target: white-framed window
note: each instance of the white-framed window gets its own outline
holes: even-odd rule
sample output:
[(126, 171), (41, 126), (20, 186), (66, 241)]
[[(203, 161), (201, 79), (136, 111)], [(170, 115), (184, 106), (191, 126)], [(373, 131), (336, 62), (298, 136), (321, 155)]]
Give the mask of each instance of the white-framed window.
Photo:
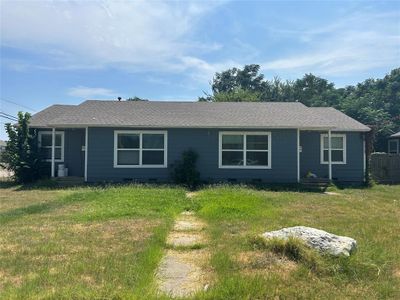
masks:
[[(38, 144), (40, 151), (41, 157), (46, 161), (51, 161), (52, 155), (52, 132), (50, 131), (39, 131), (38, 139)], [(55, 162), (63, 162), (64, 160), (64, 132), (62, 131), (56, 131), (55, 134)]]
[[(331, 164), (346, 164), (346, 134), (331, 134)], [(321, 152), (320, 154), (321, 164), (328, 164), (329, 160), (329, 143), (328, 134), (321, 134)]]
[(219, 168), (259, 169), (271, 169), (271, 132), (234, 132), (228, 131), (219, 133)]
[(391, 139), (393, 140), (388, 140), (388, 153), (393, 154), (399, 154), (399, 140), (397, 139)]
[(167, 131), (141, 131), (117, 130), (114, 133), (114, 168), (167, 168)]

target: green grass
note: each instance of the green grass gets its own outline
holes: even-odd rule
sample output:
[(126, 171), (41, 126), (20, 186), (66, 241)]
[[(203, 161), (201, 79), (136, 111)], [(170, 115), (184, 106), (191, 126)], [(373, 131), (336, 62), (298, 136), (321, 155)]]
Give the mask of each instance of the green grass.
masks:
[[(257, 190), (241, 187), (222, 186), (201, 190), (197, 198), (199, 215), (208, 221), (212, 244), (211, 249), (215, 249), (212, 264), (218, 275), (218, 280), (213, 289), (201, 297), (208, 299), (249, 299), (270, 297), (339, 299), (343, 298), (366, 299), (386, 298), (391, 299), (400, 298), (400, 241), (399, 237), (400, 227), (400, 186), (376, 186), (370, 189), (351, 189), (335, 190), (340, 196), (330, 196), (318, 193), (280, 192)], [(262, 251), (279, 252), (295, 262), (296, 268), (289, 272), (281, 265), (266, 270), (265, 264), (247, 270), (237, 258), (244, 253), (257, 255), (261, 250), (256, 237), (263, 232), (296, 225), (316, 227), (337, 234), (353, 237), (358, 241), (358, 251), (349, 258), (336, 258), (320, 255), (296, 243), (266, 247)]]
[[(263, 299), (267, 298), (386, 299), (400, 299), (400, 186), (375, 186), (369, 189), (350, 188), (346, 189), (329, 188), (340, 194), (330, 196), (319, 193), (257, 189), (243, 186), (212, 186), (203, 188), (191, 199), (186, 198), (184, 189), (178, 187), (135, 185), (61, 189), (53, 187), (45, 188), (12, 186), (4, 184), (0, 189), (0, 299), (72, 299), (114, 298), (131, 299), (152, 299), (157, 297), (154, 279), (154, 273), (165, 249), (165, 240), (177, 214), (186, 209), (195, 209), (199, 217), (208, 223), (207, 232), (210, 240), (207, 248), (212, 253), (210, 262), (215, 280), (209, 291), (196, 294), (195, 299)], [(257, 238), (263, 232), (296, 225), (316, 227), (330, 232), (355, 238), (358, 243), (358, 251), (348, 259), (319, 255), (296, 240), (285, 243), (277, 241), (267, 245)]]
[(75, 298), (142, 298), (146, 293), (150, 295), (155, 294), (152, 285), (154, 271), (162, 255), (166, 235), (172, 225), (174, 216), (190, 204), (185, 197), (185, 191), (180, 188), (140, 186), (122, 186), (118, 187), (96, 188), (22, 190), (18, 188), (1, 188), (0, 206), (0, 296), (5, 299), (38, 298), (66, 299)]

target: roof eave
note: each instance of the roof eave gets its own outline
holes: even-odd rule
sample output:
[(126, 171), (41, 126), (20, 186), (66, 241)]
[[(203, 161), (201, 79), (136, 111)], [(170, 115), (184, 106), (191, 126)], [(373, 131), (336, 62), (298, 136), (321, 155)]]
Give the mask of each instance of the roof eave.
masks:
[(289, 129), (312, 130), (316, 131), (319, 130), (347, 131), (350, 132), (366, 132), (370, 131), (370, 128), (360, 129), (344, 129), (331, 126), (314, 126), (310, 127), (306, 126), (188, 126), (182, 126), (160, 125), (135, 125), (109, 124), (105, 125), (95, 124), (47, 124), (49, 125), (31, 126), (33, 128), (82, 128), (91, 127), (108, 128), (112, 127), (121, 128), (176, 128), (183, 128), (188, 129), (192, 128), (197, 129), (208, 129), (212, 128), (221, 129), (244, 129), (242, 128), (251, 129)]

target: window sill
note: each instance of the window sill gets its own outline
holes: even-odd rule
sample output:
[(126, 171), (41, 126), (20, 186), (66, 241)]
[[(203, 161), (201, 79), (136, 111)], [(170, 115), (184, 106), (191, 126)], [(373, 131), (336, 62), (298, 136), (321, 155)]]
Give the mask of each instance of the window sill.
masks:
[(114, 165), (114, 168), (167, 168), (167, 165)]
[[(333, 164), (340, 165), (344, 165), (348, 163), (345, 162), (331, 162), (332, 166)], [(330, 163), (326, 162), (321, 162), (320, 164), (328, 165)]]
[(263, 170), (267, 169), (271, 169), (271, 167), (269, 166), (219, 166), (219, 169), (265, 169)]

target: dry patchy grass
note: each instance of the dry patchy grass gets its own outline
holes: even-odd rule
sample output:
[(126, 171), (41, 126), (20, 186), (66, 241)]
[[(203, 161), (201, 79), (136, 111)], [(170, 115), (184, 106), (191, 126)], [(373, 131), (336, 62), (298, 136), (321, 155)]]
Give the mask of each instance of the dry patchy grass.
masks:
[(88, 188), (57, 190), (24, 190), (18, 187), (1, 188), (0, 235), (0, 294), (5, 298), (49, 298), (53, 299), (68, 298), (132, 298), (145, 292), (152, 293), (151, 288), (152, 274), (161, 256), (166, 233), (171, 226), (174, 215), (181, 211), (185, 204), (185, 195), (183, 190), (165, 187), (166, 188), (135, 187)]

